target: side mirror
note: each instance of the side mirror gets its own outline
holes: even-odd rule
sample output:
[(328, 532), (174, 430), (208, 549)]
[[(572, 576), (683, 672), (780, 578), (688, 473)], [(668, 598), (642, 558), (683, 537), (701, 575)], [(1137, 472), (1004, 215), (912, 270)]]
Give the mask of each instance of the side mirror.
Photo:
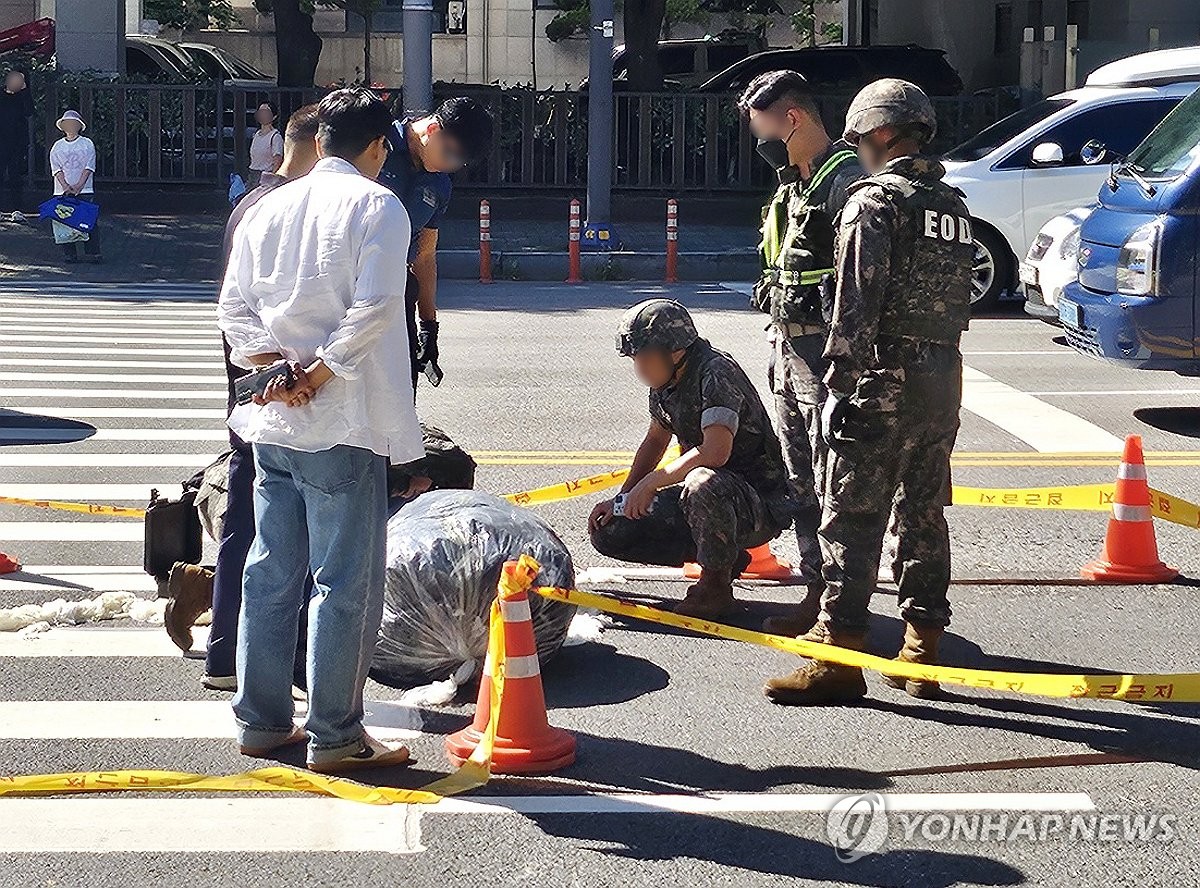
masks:
[(1080, 148), (1080, 158), (1083, 164), (1088, 165), (1094, 165), (1099, 163), (1105, 159), (1109, 151), (1104, 144), (1097, 140), (1091, 140)]
[(1034, 166), (1058, 166), (1062, 164), (1064, 159), (1064, 154), (1061, 146), (1056, 143), (1046, 142), (1037, 145), (1033, 150), (1031, 157), (1031, 161)]

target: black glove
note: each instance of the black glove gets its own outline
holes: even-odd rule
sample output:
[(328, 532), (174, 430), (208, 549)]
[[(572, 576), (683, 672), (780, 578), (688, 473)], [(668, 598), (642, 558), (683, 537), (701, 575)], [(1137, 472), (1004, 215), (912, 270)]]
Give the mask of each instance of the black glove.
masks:
[(423, 371), (434, 386), (439, 385), (444, 377), (438, 361), (439, 357), (438, 339), (439, 323), (435, 320), (421, 320), (417, 340), (417, 351), (416, 358), (419, 369)]

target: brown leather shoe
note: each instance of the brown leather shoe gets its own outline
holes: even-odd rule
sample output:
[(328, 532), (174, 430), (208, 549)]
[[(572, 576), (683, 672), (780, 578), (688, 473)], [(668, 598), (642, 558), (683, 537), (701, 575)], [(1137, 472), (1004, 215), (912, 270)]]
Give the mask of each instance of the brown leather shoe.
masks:
[[(896, 660), (925, 665), (936, 665), (938, 661), (938, 645), (945, 628), (935, 625), (906, 623), (904, 642)], [(920, 679), (912, 679), (884, 673), (882, 677), (885, 683), (894, 688), (903, 690), (911, 696), (923, 699), (934, 699), (940, 695), (940, 684), (936, 681)]]
[(738, 607), (733, 595), (732, 577), (728, 574), (719, 577), (716, 572), (704, 568), (699, 580), (689, 588), (683, 601), (674, 607), (674, 612), (679, 615), (702, 619), (715, 620), (735, 612)]
[(798, 637), (813, 629), (820, 613), (821, 600), (825, 587), (823, 582), (818, 581), (808, 584), (806, 596), (791, 615), (783, 616), (768, 617), (763, 624), (763, 632), (788, 637)]
[[(763, 692), (772, 702), (783, 705), (818, 705), (856, 702), (867, 694), (867, 688), (861, 669), (815, 660), (787, 676), (768, 680)], [(819, 623), (802, 639), (862, 651), (865, 647), (865, 635), (837, 632)]]
[(206, 568), (181, 562), (176, 564), (171, 571), (168, 582), (169, 600), (164, 611), (164, 626), (172, 641), (185, 653), (191, 650), (193, 641), (191, 630), (197, 618), (212, 607), (214, 573)]

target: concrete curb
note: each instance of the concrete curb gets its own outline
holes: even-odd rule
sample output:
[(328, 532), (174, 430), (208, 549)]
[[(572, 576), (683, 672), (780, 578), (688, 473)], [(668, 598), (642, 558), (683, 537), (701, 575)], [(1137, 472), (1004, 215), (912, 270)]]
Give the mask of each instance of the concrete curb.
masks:
[[(665, 273), (665, 252), (618, 251), (609, 253), (582, 253), (581, 258), (582, 276), (588, 281), (662, 281)], [(678, 260), (678, 279), (687, 281), (750, 280), (757, 278), (760, 270), (758, 256), (754, 251), (738, 250), (721, 252), (680, 252)], [(563, 281), (567, 277), (568, 257), (567, 252), (535, 251), (494, 251), (492, 256), (493, 276), (496, 280)], [(439, 276), (445, 279), (477, 280), (479, 276), (479, 256), (477, 250), (457, 249), (438, 250)]]

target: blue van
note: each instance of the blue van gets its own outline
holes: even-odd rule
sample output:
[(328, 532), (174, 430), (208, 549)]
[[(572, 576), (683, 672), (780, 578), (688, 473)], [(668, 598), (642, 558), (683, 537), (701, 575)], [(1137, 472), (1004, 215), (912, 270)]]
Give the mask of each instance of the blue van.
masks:
[(1058, 303), (1059, 317), (1069, 342), (1076, 350), (1133, 368), (1170, 370), (1191, 375), (1200, 374), (1200, 353), (1197, 349), (1198, 278), (1197, 271), (1200, 246), (1200, 88), (1177, 106), (1124, 160), (1114, 165), (1098, 196), (1098, 208), (1082, 223), (1078, 256), (1079, 280), (1066, 286)]

